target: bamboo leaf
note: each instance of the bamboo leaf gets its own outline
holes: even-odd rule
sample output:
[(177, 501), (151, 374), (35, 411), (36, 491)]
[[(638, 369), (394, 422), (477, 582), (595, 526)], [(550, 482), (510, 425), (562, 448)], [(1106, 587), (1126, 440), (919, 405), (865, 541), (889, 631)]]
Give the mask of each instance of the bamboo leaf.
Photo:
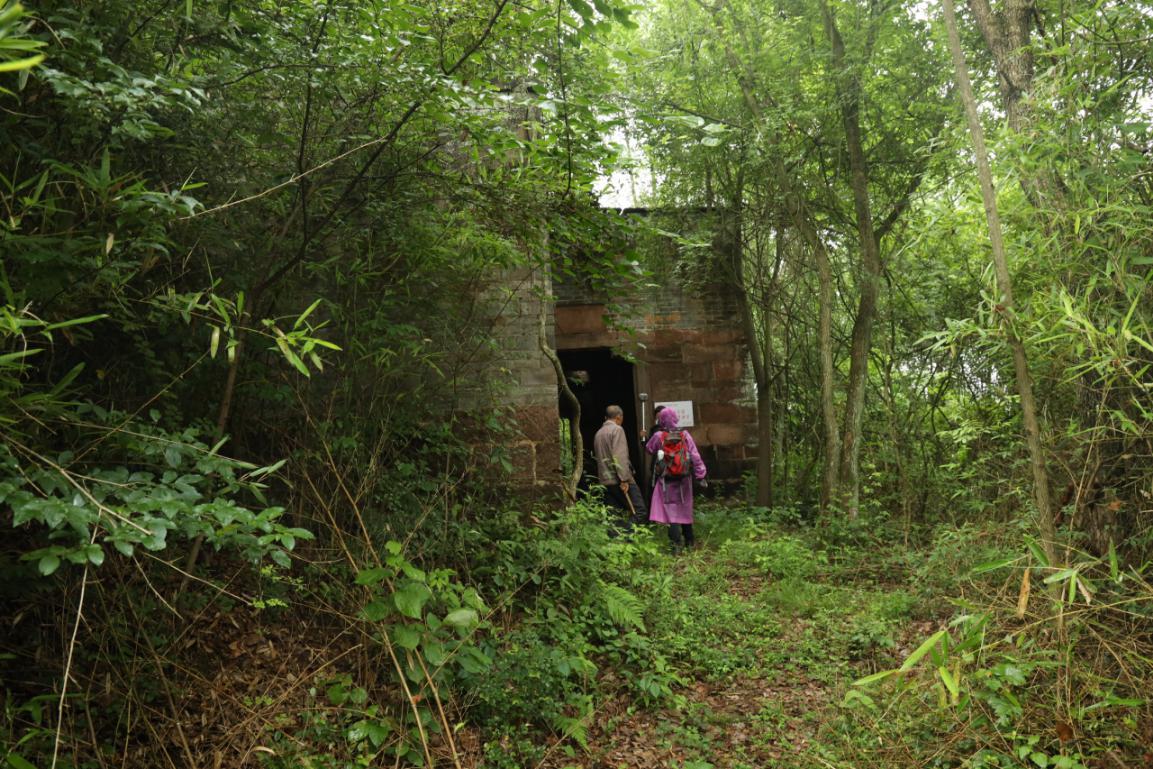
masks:
[(944, 666), (937, 667), (937, 672), (948, 691), (954, 703), (959, 696), (959, 684), (950, 671)]
[(939, 630), (927, 639), (913, 652), (909, 656), (902, 664), (899, 669), (901, 672), (907, 671), (915, 665), (923, 658), (939, 643), (947, 636), (947, 630)]
[(877, 682), (881, 681), (898, 674), (903, 671), (896, 669), (891, 669), (878, 672), (853, 681), (852, 686), (867, 686)]
[(34, 67), (45, 59), (45, 55), (41, 54), (29, 58), (4, 62), (0, 62), (0, 72), (10, 72), (24, 70)]

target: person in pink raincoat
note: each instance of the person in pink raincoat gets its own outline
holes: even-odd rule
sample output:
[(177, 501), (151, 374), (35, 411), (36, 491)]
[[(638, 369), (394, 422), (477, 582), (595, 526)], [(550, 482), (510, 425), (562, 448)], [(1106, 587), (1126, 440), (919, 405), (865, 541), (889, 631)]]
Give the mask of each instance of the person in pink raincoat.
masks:
[[(703, 486), (707, 486), (707, 471), (694, 440), (687, 431), (680, 431), (691, 462), (691, 473), (681, 478), (660, 477), (656, 479), (650, 506), (650, 521), (669, 525), (669, 536), (675, 551), (692, 547), (695, 541), (693, 530), (693, 479), (701, 480)], [(671, 431), (678, 429), (678, 416), (672, 408), (664, 408), (656, 416), (657, 428), (646, 443), (646, 451), (658, 456), (658, 462), (654, 466), (659, 465), (659, 453), (663, 448), (666, 435)]]

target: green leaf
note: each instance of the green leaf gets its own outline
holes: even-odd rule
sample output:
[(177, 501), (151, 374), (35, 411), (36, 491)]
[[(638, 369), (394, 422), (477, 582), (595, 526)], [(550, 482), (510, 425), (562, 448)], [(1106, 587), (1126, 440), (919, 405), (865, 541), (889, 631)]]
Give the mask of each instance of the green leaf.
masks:
[(607, 583), (602, 583), (601, 587), (603, 592), (606, 610), (612, 620), (616, 623), (623, 626), (631, 626), (644, 631), (643, 615), (643, 604), (634, 594), (622, 587)]
[(901, 671), (907, 671), (911, 668), (931, 651), (947, 634), (947, 630), (940, 630), (927, 639), (913, 652), (909, 656), (902, 664), (899, 669)]
[(432, 593), (426, 585), (418, 582), (407, 582), (402, 588), (393, 594), (393, 600), (397, 609), (404, 615), (417, 620), (421, 617), (424, 605), (432, 598)]
[(109, 317), (107, 314), (96, 314), (62, 321), (45, 326), (44, 331), (51, 331), (83, 324), (86, 324)]
[(16, 352), (0, 355), (0, 365), (6, 365), (30, 356), (43, 352), (43, 348), (31, 348)]
[(310, 377), (310, 372), (307, 367), (296, 353), (282, 340), (277, 340), (279, 346), (284, 356), (289, 362), (295, 368), (306, 377)]
[(31, 763), (18, 754), (14, 753), (9, 753), (6, 760), (11, 769), (36, 769), (36, 767)]
[(1046, 567), (1050, 566), (1048, 558), (1037, 542), (1033, 541), (1028, 541), (1027, 547), (1040, 566)]
[(41, 575), (48, 576), (55, 572), (59, 567), (61, 562), (59, 557), (55, 555), (45, 555), (40, 558), (38, 562), (38, 569)]
[(903, 671), (896, 669), (884, 670), (853, 681), (852, 686), (867, 686), (895, 675)]
[(392, 610), (388, 604), (382, 601), (372, 601), (362, 609), (361, 614), (362, 618), (370, 622), (377, 622), (382, 620), (390, 615)]
[(321, 299), (317, 299), (294, 321), (294, 329), (296, 329), (303, 325), (308, 316), (320, 305), (323, 300)]
[(86, 547), (86, 557), (90, 563), (98, 567), (102, 565), (105, 559), (105, 554), (103, 549), (99, 544), (94, 544)]
[(248, 476), (252, 478), (259, 478), (276, 472), (286, 464), (287, 458), (278, 461), (270, 465), (253, 470)]
[(388, 737), (391, 731), (390, 727), (386, 724), (381, 722), (365, 722), (362, 726), (364, 734), (372, 745), (376, 748), (380, 747)]
[(429, 641), (424, 646), (424, 656), (427, 662), (434, 667), (438, 667), (442, 666), (447, 658), (443, 644), (437, 641)]
[(959, 684), (950, 671), (946, 667), (942, 666), (937, 668), (938, 675), (940, 676), (942, 681), (954, 699), (955, 700), (959, 695)]
[(577, 14), (581, 16), (586, 22), (590, 20), (593, 15), (593, 8), (584, 0), (568, 0), (569, 4)]
[(469, 609), (459, 609), (448, 614), (444, 619), (445, 624), (458, 628), (465, 629), (476, 625), (479, 621), (479, 615), (475, 610)]
[(974, 567), (970, 573), (974, 575), (980, 574), (999, 569), (1013, 564), (1020, 560), (1020, 556), (997, 561), (984, 563)]
[(355, 584), (360, 585), (371, 585), (378, 584), (385, 580), (391, 574), (391, 570), (381, 567), (375, 567), (359, 571), (356, 576), (355, 580)]
[(1078, 575), (1078, 569), (1068, 568), (1059, 570), (1043, 579), (1044, 584), (1054, 584), (1054, 583), (1074, 578)]
[(393, 627), (390, 635), (395, 644), (405, 649), (414, 650), (419, 646), (422, 636), (421, 632), (414, 627), (409, 625), (397, 625)]
[(35, 66), (43, 61), (46, 57), (42, 54), (28, 58), (5, 62), (0, 62), (0, 72), (8, 72), (28, 69)]
[(344, 684), (339, 682), (333, 684), (327, 688), (326, 695), (330, 703), (336, 706), (341, 706), (348, 700), (349, 694), (347, 689)]

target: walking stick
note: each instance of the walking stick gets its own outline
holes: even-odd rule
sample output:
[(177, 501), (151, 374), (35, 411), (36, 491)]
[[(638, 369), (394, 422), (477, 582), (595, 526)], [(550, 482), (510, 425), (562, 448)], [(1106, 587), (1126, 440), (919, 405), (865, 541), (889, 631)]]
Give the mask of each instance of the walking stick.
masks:
[(632, 514), (632, 519), (635, 523), (637, 519), (637, 513), (635, 507), (631, 501), (630, 495), (622, 490), (622, 495), (623, 495), (630, 510)]

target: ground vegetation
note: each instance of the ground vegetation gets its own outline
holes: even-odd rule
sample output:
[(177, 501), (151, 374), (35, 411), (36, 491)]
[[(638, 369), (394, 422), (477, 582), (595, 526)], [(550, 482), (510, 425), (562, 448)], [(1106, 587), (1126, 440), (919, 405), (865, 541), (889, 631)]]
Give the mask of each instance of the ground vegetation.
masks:
[[(0, 764), (10, 767), (672, 767), (1125, 767), (1150, 765), (1152, 740), (1153, 386), (1153, 72), (1148, 54), (1153, 17), (1141, 4), (972, 0), (963, 6), (847, 0), (698, 0), (630, 5), (614, 0), (269, 3), (261, 0), (0, 3), (0, 682)], [(550, 354), (543, 276), (581, 281), (604, 293), (644, 283), (657, 265), (690, 288), (700, 279), (728, 282), (740, 298), (758, 412), (758, 465), (733, 496), (703, 506), (698, 550), (675, 558), (648, 526), (623, 533), (594, 494), (579, 492), (579, 458), (562, 459), (554, 487), (517, 488), (515, 406), (500, 325), (504, 308), (537, 300), (530, 354)], [(649, 179), (636, 203), (673, 213), (644, 221), (597, 208), (597, 180), (631, 164)]]

